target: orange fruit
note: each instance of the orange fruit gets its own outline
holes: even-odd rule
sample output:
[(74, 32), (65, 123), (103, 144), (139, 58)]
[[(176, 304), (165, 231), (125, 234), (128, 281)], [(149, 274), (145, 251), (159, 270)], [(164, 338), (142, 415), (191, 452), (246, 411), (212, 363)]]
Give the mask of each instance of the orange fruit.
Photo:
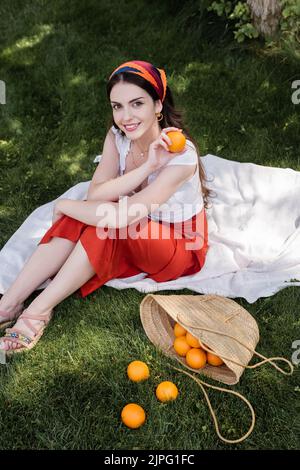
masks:
[(188, 352), (186, 356), (186, 364), (192, 368), (197, 369), (203, 368), (206, 364), (207, 359), (206, 354), (202, 349), (197, 348), (193, 348), (188, 351)]
[(219, 366), (223, 364), (224, 363), (222, 359), (216, 355), (213, 354), (208, 352), (207, 355), (207, 362), (211, 365), (215, 366)]
[(174, 326), (174, 331), (175, 337), (177, 337), (184, 336), (186, 333), (186, 329), (183, 328), (180, 324), (176, 323)]
[(179, 392), (177, 386), (172, 382), (168, 381), (164, 381), (159, 384), (156, 389), (156, 395), (157, 399), (163, 402), (174, 400), (177, 398)]
[(172, 143), (171, 145), (168, 145), (168, 150), (173, 153), (180, 152), (184, 149), (186, 143), (186, 139), (182, 132), (178, 131), (169, 131), (168, 133), (167, 131), (167, 136), (171, 139)]
[(192, 335), (191, 333), (187, 332), (186, 335), (186, 342), (193, 348), (199, 348), (201, 347), (199, 342), (197, 338)]
[(130, 403), (125, 406), (122, 410), (121, 415), (121, 419), (124, 424), (128, 427), (132, 429), (134, 429), (138, 428), (142, 425), (143, 425), (146, 419), (146, 415), (144, 409), (139, 405), (134, 403)]
[(187, 343), (186, 338), (185, 336), (181, 336), (176, 338), (175, 339), (173, 345), (174, 348), (177, 354), (184, 357), (191, 348), (189, 344)]
[(127, 370), (127, 374), (129, 379), (135, 382), (138, 382), (143, 381), (149, 378), (150, 373), (147, 364), (141, 361), (135, 360), (137, 361), (133, 361), (128, 365)]

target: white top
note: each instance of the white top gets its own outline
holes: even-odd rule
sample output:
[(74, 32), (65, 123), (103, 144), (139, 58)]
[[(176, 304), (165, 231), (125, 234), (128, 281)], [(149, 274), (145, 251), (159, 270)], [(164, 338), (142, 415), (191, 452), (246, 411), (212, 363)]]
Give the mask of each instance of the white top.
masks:
[[(194, 145), (188, 138), (186, 141), (186, 150), (184, 153), (172, 158), (169, 163), (155, 171), (148, 176), (148, 182), (149, 184), (157, 177), (159, 173), (165, 166), (174, 165), (193, 165), (197, 164), (197, 168), (193, 176), (183, 183), (169, 199), (155, 210), (150, 213), (148, 217), (154, 220), (163, 220), (169, 222), (180, 222), (189, 219), (202, 210), (204, 205), (199, 174), (198, 159), (197, 153)], [(116, 143), (120, 158), (120, 166), (119, 173), (121, 177), (125, 171), (126, 163), (126, 158), (130, 149), (131, 144), (131, 140), (121, 134), (121, 131), (112, 126), (111, 129), (115, 135)], [(101, 155), (95, 158), (94, 162), (100, 161)]]

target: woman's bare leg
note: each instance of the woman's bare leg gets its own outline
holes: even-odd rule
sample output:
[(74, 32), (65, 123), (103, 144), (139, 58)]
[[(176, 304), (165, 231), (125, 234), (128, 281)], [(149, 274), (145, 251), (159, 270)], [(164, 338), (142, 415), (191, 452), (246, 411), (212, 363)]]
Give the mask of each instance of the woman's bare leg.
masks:
[[(42, 291), (40, 295), (36, 297), (26, 310), (26, 312), (34, 315), (37, 314), (45, 314), (53, 309), (58, 304), (77, 290), (95, 274), (95, 272), (80, 241), (78, 241), (75, 247), (51, 283)], [(25, 324), (21, 318), (20, 318), (15, 326), (22, 331), (24, 335), (32, 336), (32, 331)], [(8, 349), (18, 347), (20, 345), (7, 341), (3, 342), (0, 342), (0, 349)], [(39, 320), (32, 320), (32, 324), (38, 328), (44, 323)]]
[(64, 238), (54, 237), (48, 243), (39, 245), (38, 246), (30, 258), (28, 259), (23, 268), (13, 283), (0, 299), (0, 309), (9, 313), (13, 311), (16, 307), (29, 297), (39, 285), (58, 272), (74, 248), (76, 243)]

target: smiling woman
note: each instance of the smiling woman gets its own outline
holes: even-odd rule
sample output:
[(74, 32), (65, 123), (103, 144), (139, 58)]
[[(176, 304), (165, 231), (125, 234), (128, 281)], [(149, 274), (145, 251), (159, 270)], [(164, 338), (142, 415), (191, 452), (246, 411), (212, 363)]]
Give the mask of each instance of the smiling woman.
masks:
[[(86, 201), (59, 200), (55, 206), (52, 225), (40, 240), (37, 248), (15, 281), (5, 293), (0, 301), (0, 315), (3, 323), (18, 319), (13, 329), (8, 329), (0, 344), (0, 348), (12, 353), (32, 348), (39, 339), (52, 314), (54, 307), (67, 297), (78, 290), (83, 298), (112, 279), (131, 276), (144, 273), (157, 283), (196, 273), (203, 267), (208, 247), (208, 232), (205, 209), (209, 192), (204, 185), (204, 172), (196, 146), (183, 125), (180, 113), (175, 109), (173, 99), (164, 70), (144, 61), (131, 61), (120, 65), (111, 73), (107, 86), (107, 93), (112, 109), (112, 122), (105, 139), (101, 161), (92, 177)], [(176, 153), (169, 152), (169, 146), (172, 142), (168, 135), (170, 131), (182, 132), (188, 137), (184, 150)], [(21, 315), (20, 305), (37, 287), (50, 277), (52, 281)]]
[[(111, 91), (110, 97), (112, 105), (114, 122), (118, 128), (124, 131), (124, 133), (132, 139), (137, 150), (142, 149), (142, 153), (146, 153), (151, 143), (160, 135), (161, 129), (155, 114), (162, 110), (162, 105), (160, 101), (153, 102), (152, 98), (145, 90), (141, 90), (140, 87), (132, 83), (121, 82), (115, 84)], [(133, 96), (133, 98), (127, 101), (126, 98)]]

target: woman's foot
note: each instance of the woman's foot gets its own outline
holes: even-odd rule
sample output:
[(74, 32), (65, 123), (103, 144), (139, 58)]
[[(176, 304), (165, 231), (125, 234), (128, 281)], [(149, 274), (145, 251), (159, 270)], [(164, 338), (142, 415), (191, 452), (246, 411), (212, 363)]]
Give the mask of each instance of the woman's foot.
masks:
[(6, 333), (4, 337), (0, 338), (0, 350), (10, 351), (30, 349), (35, 345), (42, 335), (45, 328), (49, 322), (52, 316), (53, 309), (49, 309), (41, 314), (31, 314), (25, 309), (13, 327), (6, 329)]
[(15, 320), (16, 320), (21, 313), (24, 307), (24, 303), (10, 304), (1, 298), (0, 303), (0, 329), (4, 328), (10, 324)]

